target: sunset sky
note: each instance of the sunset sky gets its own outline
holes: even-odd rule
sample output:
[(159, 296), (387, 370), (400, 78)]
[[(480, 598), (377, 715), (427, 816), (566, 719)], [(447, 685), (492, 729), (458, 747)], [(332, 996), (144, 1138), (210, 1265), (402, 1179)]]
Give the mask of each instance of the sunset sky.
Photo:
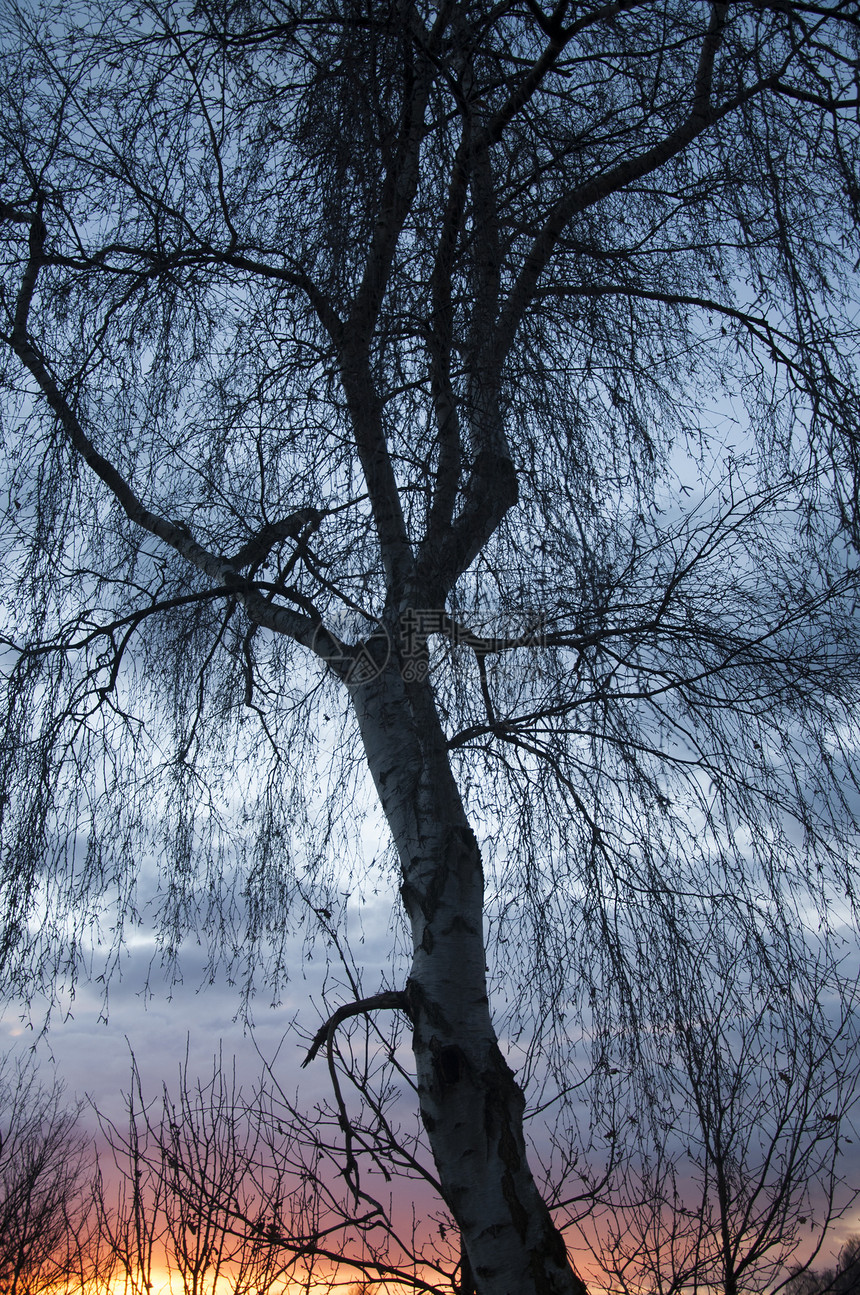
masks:
[[(288, 1093), (297, 1091), (305, 1109), (330, 1093), (327, 1069), (322, 1055), (305, 1071), (300, 1068), (307, 1049), (303, 1036), (317, 1028), (320, 1018), (315, 1008), (324, 975), (323, 961), (299, 963), (281, 1007), (269, 1008), (262, 993), (254, 1008), (253, 1040), (238, 1015), (239, 991), (222, 980), (202, 985), (203, 954), (192, 944), (183, 958), (184, 981), (169, 988), (157, 967), (151, 967), (152, 944), (141, 937), (123, 960), (123, 974), (110, 981), (108, 1018), (105, 1022), (102, 986), (82, 982), (68, 1011), (55, 1011), (48, 1034), (39, 1038), (37, 1010), (28, 1024), (22, 1009), (9, 1006), (0, 1020), (0, 1050), (34, 1047), (47, 1083), (55, 1074), (65, 1083), (68, 1097), (88, 1095), (103, 1114), (123, 1122), (122, 1093), (129, 1089), (132, 1050), (141, 1073), (145, 1095), (157, 1099), (163, 1083), (176, 1090), (179, 1071), (188, 1050), (191, 1074), (207, 1077), (220, 1044), (227, 1067), (235, 1055), (238, 1078), (250, 1088), (262, 1069), (256, 1048), (266, 1059), (278, 1056), (277, 1073)], [(377, 989), (388, 954), (386, 905), (381, 899), (365, 923), (365, 943), (358, 947), (367, 993)], [(819, 1268), (833, 1262), (847, 1237), (860, 1231), (860, 1209), (854, 1208), (834, 1228), (817, 1262)], [(849, 1175), (860, 1181), (860, 1147), (852, 1145), (844, 1162)], [(97, 1128), (92, 1111), (86, 1108), (82, 1116), (87, 1127)], [(581, 1253), (575, 1258), (584, 1276), (588, 1271), (588, 1259)]]

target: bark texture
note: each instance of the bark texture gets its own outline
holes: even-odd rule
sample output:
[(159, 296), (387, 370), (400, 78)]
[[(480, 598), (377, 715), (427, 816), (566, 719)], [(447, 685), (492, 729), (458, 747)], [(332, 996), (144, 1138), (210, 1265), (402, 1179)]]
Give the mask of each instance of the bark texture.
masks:
[(459, 1226), (479, 1295), (584, 1295), (585, 1287), (568, 1262), (566, 1248), (535, 1185), (528, 1163), (523, 1128), (524, 1096), (500, 1050), (489, 1010), (483, 930), (484, 883), (480, 851), (455, 783), (429, 685), (425, 681), (405, 682), (396, 664), (352, 692), (370, 768), (399, 853), (402, 878), (401, 894), (412, 928), (414, 954), (407, 992), (414, 1023), (413, 1043), (421, 1112), (447, 1203)]

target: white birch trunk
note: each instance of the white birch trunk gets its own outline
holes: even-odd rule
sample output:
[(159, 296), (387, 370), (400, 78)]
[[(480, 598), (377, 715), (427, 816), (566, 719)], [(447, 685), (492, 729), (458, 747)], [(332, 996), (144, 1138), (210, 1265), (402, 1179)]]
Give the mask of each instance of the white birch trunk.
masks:
[(421, 1112), (446, 1202), (459, 1227), (479, 1295), (584, 1295), (585, 1287), (568, 1262), (565, 1246), (535, 1185), (527, 1161), (523, 1129), (524, 1097), (499, 1049), (490, 1017), (483, 936), (484, 885), (479, 849), (455, 784), (429, 684), (404, 682), (397, 667), (389, 666), (382, 675), (351, 690), (369, 763), (399, 854), (403, 879), (401, 893), (411, 924), (414, 954), (407, 992), (414, 1019), (413, 1043)]

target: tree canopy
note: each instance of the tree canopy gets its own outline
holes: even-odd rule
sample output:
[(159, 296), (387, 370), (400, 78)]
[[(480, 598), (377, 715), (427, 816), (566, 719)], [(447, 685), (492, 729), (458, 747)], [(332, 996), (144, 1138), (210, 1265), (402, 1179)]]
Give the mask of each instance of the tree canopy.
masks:
[[(599, 1061), (613, 1048), (648, 1054), (667, 956), (695, 959), (716, 927), (749, 968), (748, 993), (801, 992), (807, 963), (833, 967), (855, 902), (858, 498), (856, 261), (860, 18), (850, 0), (570, 3), (268, 2), (133, 3), (7, 6), (4, 14), (0, 194), (2, 252), (4, 649), (2, 971), (17, 991), (73, 973), (93, 942), (119, 953), (143, 860), (160, 860), (157, 923), (168, 960), (195, 925), (236, 975), (276, 996), (291, 964), (287, 933), (305, 918), (337, 931), (351, 895), (400, 887), (413, 961), (379, 973), (412, 1022), (421, 1107), (443, 1186), (482, 1291), (501, 1290), (480, 1247), (444, 1137), (449, 1099), (474, 1081), (485, 1113), (499, 1110), (498, 1208), (564, 1277), (504, 1130), (521, 1129), (521, 1101), (495, 1036), (524, 1039), (523, 1084), (564, 1083), (571, 1032), (586, 1031)], [(356, 824), (370, 797), (369, 771), (392, 837), (369, 861)], [(484, 920), (495, 1028), (462, 1005), (486, 1001)]]

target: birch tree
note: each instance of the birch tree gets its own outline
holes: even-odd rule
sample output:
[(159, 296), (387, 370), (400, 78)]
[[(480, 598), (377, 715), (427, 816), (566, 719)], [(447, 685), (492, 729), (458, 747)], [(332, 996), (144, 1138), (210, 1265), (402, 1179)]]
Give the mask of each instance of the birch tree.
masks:
[[(812, 922), (836, 933), (852, 909), (856, 790), (852, 766), (859, 673), (854, 607), (858, 482), (855, 288), (860, 19), (851, 0), (539, 2), (203, 1), (4, 6), (0, 183), (4, 480), (3, 977), (16, 993), (71, 976), (100, 942), (108, 972), (139, 912), (135, 880), (154, 858), (162, 867), (157, 921), (168, 963), (192, 927), (244, 985), (277, 996), (291, 965), (289, 935), (306, 918), (334, 926), (374, 889), (402, 907), (410, 954), (346, 1011), (408, 1016), (418, 1103), (440, 1183), (479, 1293), (583, 1291), (531, 1171), (523, 1127), (524, 1093), (564, 1093), (568, 1039), (583, 1028), (598, 1052), (614, 1031), (632, 1039), (652, 1017), (649, 931), (681, 921), (689, 939), (713, 904), (767, 970), (786, 933)], [(372, 788), (392, 842), (370, 859), (353, 818)]]

